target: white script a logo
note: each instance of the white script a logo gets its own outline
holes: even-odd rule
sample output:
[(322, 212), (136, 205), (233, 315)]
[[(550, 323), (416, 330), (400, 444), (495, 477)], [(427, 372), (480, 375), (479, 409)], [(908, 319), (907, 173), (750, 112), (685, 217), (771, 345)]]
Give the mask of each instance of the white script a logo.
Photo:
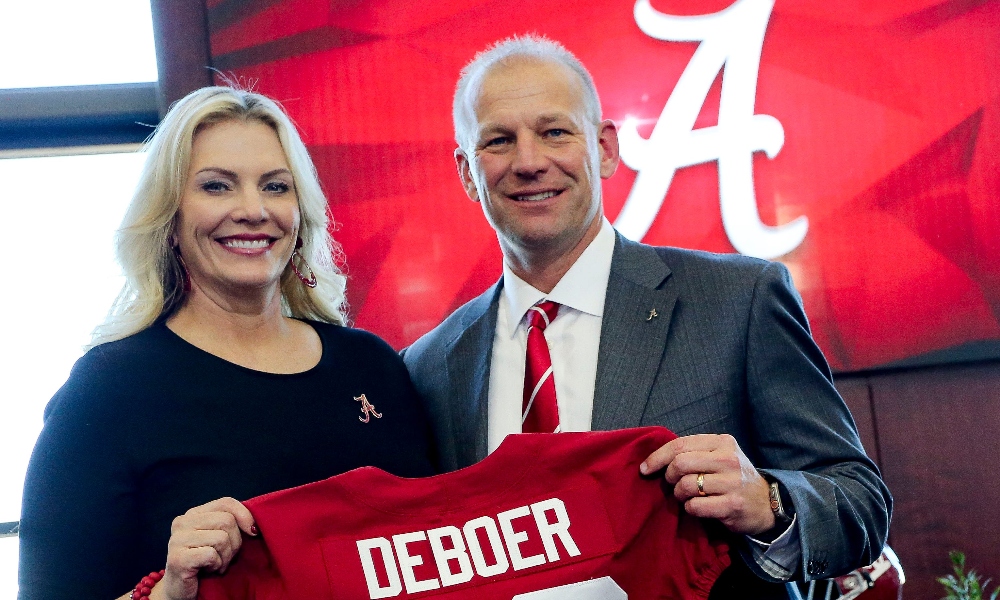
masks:
[[(775, 0), (739, 0), (725, 10), (709, 15), (679, 17), (660, 13), (650, 6), (649, 0), (639, 0), (633, 9), (637, 25), (646, 34), (658, 40), (682, 42), (701, 42), (666, 104), (648, 140), (639, 136), (635, 121), (626, 121), (620, 130), (621, 159), (638, 174), (629, 196), (615, 223), (616, 228), (629, 239), (642, 240), (657, 215), (677, 169), (715, 160), (718, 164), (721, 213), (725, 231), (734, 248), (742, 254), (768, 259), (784, 255), (797, 247), (805, 237), (808, 227), (807, 217), (801, 216), (786, 224), (774, 227), (762, 223), (757, 209), (752, 172), (753, 152), (764, 151), (772, 160), (784, 144), (783, 126), (773, 116), (753, 114), (760, 58), (764, 35)], [(724, 67), (718, 125), (694, 129), (694, 123), (717, 75)]]

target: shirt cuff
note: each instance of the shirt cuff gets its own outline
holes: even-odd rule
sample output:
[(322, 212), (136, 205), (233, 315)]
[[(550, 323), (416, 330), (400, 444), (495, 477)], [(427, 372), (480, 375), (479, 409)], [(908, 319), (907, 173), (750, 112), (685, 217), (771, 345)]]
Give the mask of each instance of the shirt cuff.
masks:
[(801, 539), (796, 525), (797, 521), (797, 515), (795, 515), (784, 532), (770, 543), (758, 540), (750, 536), (746, 536), (751, 557), (760, 568), (771, 577), (784, 581), (791, 580), (801, 559)]

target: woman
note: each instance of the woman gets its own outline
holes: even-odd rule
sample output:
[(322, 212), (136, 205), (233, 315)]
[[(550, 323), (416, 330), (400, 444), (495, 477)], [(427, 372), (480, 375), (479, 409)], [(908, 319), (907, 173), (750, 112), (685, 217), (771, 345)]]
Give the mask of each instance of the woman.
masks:
[(130, 590), (146, 573), (169, 566), (153, 597), (194, 598), (199, 569), (221, 569), (239, 546), (240, 530), (253, 534), (252, 517), (234, 498), (241, 499), (330, 477), (359, 466), (374, 465), (401, 476), (424, 476), (433, 472), (428, 425), (401, 361), (389, 346), (371, 334), (343, 327), (344, 277), (334, 266), (326, 203), (309, 156), (289, 119), (274, 102), (260, 95), (223, 86), (196, 90), (173, 106), (148, 143), (146, 166), (117, 238), (117, 255), (128, 281), (105, 323), (96, 329), (93, 344), (48, 406), (26, 479), (22, 513), (19, 578), (21, 599), (114, 598)]

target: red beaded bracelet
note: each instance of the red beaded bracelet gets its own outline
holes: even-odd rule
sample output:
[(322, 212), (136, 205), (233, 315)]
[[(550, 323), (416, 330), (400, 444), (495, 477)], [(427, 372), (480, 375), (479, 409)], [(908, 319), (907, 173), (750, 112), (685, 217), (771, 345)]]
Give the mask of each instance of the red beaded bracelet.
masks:
[(148, 576), (142, 578), (142, 579), (136, 586), (131, 595), (131, 600), (139, 600), (148, 599), (154, 585), (161, 580), (166, 570), (160, 570), (155, 572), (151, 572)]

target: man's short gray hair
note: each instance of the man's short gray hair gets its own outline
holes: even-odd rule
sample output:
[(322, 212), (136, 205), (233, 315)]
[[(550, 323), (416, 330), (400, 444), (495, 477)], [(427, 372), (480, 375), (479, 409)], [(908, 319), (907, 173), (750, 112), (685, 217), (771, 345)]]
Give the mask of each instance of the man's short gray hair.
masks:
[(453, 118), (456, 142), (462, 150), (471, 155), (475, 145), (477, 125), (475, 111), (475, 103), (484, 78), (491, 69), (497, 66), (506, 66), (519, 59), (525, 58), (558, 63), (566, 66), (578, 75), (584, 94), (583, 100), (586, 119), (595, 127), (601, 120), (600, 101), (592, 77), (580, 61), (560, 43), (538, 35), (529, 34), (520, 37), (516, 36), (497, 42), (479, 53), (461, 70), (453, 102)]

